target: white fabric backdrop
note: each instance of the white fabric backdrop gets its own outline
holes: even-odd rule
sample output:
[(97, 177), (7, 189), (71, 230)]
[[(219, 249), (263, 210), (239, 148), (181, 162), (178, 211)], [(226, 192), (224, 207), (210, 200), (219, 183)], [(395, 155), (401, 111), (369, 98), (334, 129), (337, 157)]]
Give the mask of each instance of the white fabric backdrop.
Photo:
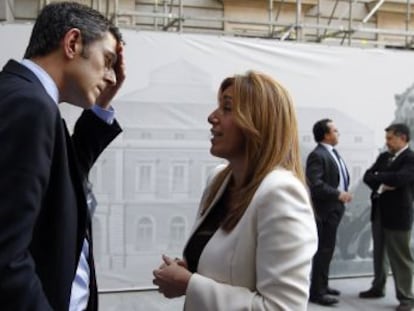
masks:
[[(351, 48), (281, 42), (272, 40), (123, 30), (126, 44), (127, 80), (114, 104), (118, 118), (124, 127), (124, 132), (101, 157), (91, 173), (91, 180), (100, 205), (94, 219), (95, 247), (101, 289), (151, 285), (151, 271), (160, 261), (160, 254), (179, 255), (191, 225), (208, 170), (221, 161), (209, 156), (209, 127), (206, 121), (207, 115), (216, 106), (216, 91), (222, 79), (227, 76), (253, 69), (268, 73), (283, 83), (290, 91), (297, 105), (303, 156), (303, 160), (314, 145), (311, 129), (314, 122), (325, 117), (333, 118), (341, 133), (339, 148), (350, 169), (355, 200), (348, 206), (338, 239), (338, 248), (332, 268), (332, 275), (371, 273), (371, 255), (368, 190), (361, 182), (361, 177), (367, 167), (372, 164), (384, 139), (384, 128), (393, 121), (396, 108), (395, 95), (404, 93), (413, 83), (414, 56), (412, 52)], [(0, 57), (1, 66), (10, 58), (21, 59), (30, 34), (31, 25), (8, 25), (0, 25), (0, 41), (8, 48), (3, 48)], [(62, 114), (72, 125), (80, 111), (62, 104)], [(410, 96), (408, 96), (408, 109), (410, 113)]]

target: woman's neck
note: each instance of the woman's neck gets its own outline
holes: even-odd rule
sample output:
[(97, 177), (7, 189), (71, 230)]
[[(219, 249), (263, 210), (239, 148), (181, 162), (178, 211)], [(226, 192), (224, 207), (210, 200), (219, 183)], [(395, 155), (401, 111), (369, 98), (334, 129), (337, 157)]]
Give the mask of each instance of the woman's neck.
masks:
[(246, 172), (244, 161), (232, 161), (231, 163), (230, 161), (231, 175), (228, 187), (234, 189), (239, 189), (242, 187)]

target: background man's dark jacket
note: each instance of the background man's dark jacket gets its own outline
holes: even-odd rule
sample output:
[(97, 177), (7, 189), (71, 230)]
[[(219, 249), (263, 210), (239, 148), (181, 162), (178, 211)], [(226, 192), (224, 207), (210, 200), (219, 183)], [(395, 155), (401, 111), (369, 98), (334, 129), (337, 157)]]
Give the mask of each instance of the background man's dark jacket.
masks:
[[(414, 172), (414, 152), (408, 148), (401, 153), (393, 162), (389, 161), (392, 156), (389, 152), (381, 153), (372, 167), (368, 169), (364, 175), (363, 180), (372, 189), (371, 198), (372, 204), (371, 221), (376, 213), (376, 209), (380, 209), (381, 221), (383, 226), (388, 229), (399, 230), (409, 230), (412, 224), (413, 216), (412, 206), (413, 200)], [(397, 188), (395, 190), (387, 191), (378, 194), (377, 191), (381, 184)]]

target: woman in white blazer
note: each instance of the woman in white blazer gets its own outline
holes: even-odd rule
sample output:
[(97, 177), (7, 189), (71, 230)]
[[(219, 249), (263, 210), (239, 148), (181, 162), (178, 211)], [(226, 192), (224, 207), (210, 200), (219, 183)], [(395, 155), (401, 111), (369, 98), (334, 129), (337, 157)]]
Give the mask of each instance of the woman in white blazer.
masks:
[(249, 72), (244, 75), (238, 75), (224, 80), (219, 88), (218, 107), (208, 117), (212, 134), (210, 151), (214, 155), (228, 160), (228, 164), (219, 166), (210, 177), (202, 198), (198, 215), (190, 237), (185, 247), (183, 261), (163, 256), (163, 264), (154, 271), (154, 283), (166, 297), (171, 298), (185, 295), (185, 310), (194, 311), (291, 310), (295, 311), (306, 310), (309, 290), (309, 277), (312, 259), (317, 247), (317, 235), (314, 217), (304, 179), (299, 150), (297, 120), (292, 100), (284, 87), (270, 77), (256, 72)]

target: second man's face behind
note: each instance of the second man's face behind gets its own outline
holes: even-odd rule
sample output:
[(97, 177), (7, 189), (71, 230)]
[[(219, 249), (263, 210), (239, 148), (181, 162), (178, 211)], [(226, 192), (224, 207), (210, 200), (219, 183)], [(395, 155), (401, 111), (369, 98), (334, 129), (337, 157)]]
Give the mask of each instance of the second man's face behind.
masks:
[(395, 135), (393, 131), (388, 131), (385, 136), (386, 144), (387, 147), (390, 153), (394, 154), (396, 153), (404, 147), (407, 143), (403, 136), (399, 135)]
[(329, 128), (329, 132), (325, 134), (325, 142), (333, 146), (337, 145), (338, 144), (339, 132), (338, 130), (333, 122), (330, 122), (327, 124)]

